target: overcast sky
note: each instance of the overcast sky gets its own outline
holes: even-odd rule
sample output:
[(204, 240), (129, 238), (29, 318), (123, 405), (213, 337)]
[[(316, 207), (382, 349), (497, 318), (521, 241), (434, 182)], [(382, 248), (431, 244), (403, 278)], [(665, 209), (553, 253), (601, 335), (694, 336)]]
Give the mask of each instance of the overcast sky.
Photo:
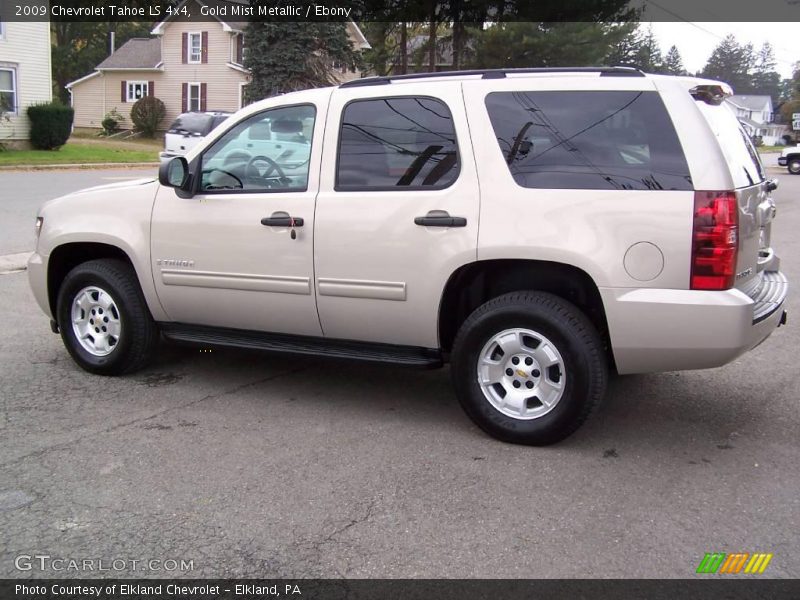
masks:
[(681, 22), (641, 23), (644, 28), (651, 27), (664, 53), (673, 45), (677, 46), (683, 59), (684, 66), (688, 71), (693, 73), (703, 68), (714, 49), (727, 34), (732, 33), (740, 43), (752, 42), (757, 51), (765, 41), (769, 41), (773, 47), (777, 64), (776, 68), (785, 79), (791, 77), (793, 64), (800, 60), (800, 47), (796, 41), (800, 35), (800, 22), (767, 23)]

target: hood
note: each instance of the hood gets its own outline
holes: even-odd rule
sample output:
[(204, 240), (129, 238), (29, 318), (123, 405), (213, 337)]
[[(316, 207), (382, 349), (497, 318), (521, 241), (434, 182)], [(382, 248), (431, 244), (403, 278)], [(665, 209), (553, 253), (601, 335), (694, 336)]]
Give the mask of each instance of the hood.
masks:
[(799, 144), (795, 146), (789, 146), (784, 149), (781, 153), (781, 156), (785, 156), (791, 153), (793, 153), (800, 149), (800, 144)]
[(115, 203), (137, 201), (141, 198), (145, 201), (152, 201), (159, 185), (156, 178), (150, 177), (101, 185), (83, 189), (49, 200), (42, 205), (39, 212), (41, 215), (47, 209), (52, 209), (57, 206), (66, 205), (75, 207), (85, 205), (89, 203), (93, 205), (100, 202), (108, 206)]
[(96, 186), (75, 191), (70, 194), (66, 196), (100, 191), (113, 190), (119, 190), (138, 187), (152, 183), (156, 181), (156, 177), (141, 178), (141, 179), (121, 181), (113, 183)]

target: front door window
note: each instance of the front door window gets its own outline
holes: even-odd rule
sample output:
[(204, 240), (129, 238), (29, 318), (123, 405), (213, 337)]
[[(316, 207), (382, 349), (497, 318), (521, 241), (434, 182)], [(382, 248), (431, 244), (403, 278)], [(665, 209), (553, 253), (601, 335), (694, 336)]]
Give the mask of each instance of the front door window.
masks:
[(285, 191), (302, 191), (307, 190), (312, 137), (316, 111), (312, 105), (299, 105), (268, 110), (249, 117), (235, 126), (211, 146), (202, 157), (202, 173), (200, 188), (203, 192), (225, 191), (258, 192)]

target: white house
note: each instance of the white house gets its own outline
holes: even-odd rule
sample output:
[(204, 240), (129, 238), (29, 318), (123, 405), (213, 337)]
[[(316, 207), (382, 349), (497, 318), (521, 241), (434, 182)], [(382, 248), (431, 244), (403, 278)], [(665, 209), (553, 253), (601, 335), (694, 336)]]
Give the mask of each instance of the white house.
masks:
[(5, 117), (0, 120), (0, 143), (10, 146), (25, 146), (29, 137), (29, 123), (26, 111), (31, 104), (52, 101), (52, 94), (50, 25), (48, 21), (34, 22), (0, 22), (0, 102), (2, 102)]
[(785, 132), (785, 126), (774, 123), (773, 103), (770, 96), (762, 95), (733, 95), (725, 100), (733, 110), (745, 130), (751, 137), (760, 136), (765, 145), (775, 145), (782, 142), (782, 136)]

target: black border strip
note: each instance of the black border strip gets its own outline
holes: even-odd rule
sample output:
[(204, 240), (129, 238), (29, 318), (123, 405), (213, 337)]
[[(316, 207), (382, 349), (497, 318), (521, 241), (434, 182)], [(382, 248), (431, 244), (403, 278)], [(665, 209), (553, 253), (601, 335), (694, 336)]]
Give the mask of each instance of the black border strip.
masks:
[[(757, 2), (722, 0), (562, 0), (556, 2), (536, 2), (529, 0), (475, 0), (456, 2), (438, 1), (437, 12), (447, 21), (455, 20), (466, 23), (484, 23), (504, 21), (566, 22), (587, 21), (621, 22), (625, 21), (758, 22), (784, 22), (800, 21), (800, 4), (792, 0), (761, 0)], [(391, 21), (426, 22), (431, 12), (430, 2), (426, 0), (409, 0), (399, 3), (382, 0), (199, 0), (212, 9), (202, 16), (198, 0), (186, 0), (192, 20), (199, 21), (221, 20), (241, 23), (251, 20), (280, 22), (297, 21)], [(52, 21), (67, 22), (105, 21), (142, 21), (159, 22), (169, 17), (176, 3), (172, 0), (126, 0), (122, 3), (102, 0), (4, 0), (0, 5), (0, 21)], [(234, 3), (252, 10), (250, 15), (242, 14), (242, 9), (230, 9)], [(269, 13), (270, 8), (284, 8), (282, 14)], [(109, 7), (125, 7), (125, 14)]]
[[(216, 600), (294, 598), (305, 600), (508, 600), (572, 600), (576, 599), (599, 600), (611, 599), (616, 600), (718, 600), (796, 600), (800, 595), (800, 579), (761, 579), (757, 576), (729, 576), (709, 575), (694, 579), (603, 580), (589, 579), (564, 580), (418, 580), (244, 579), (210, 579), (200, 580), (178, 579), (98, 579), (0, 580), (0, 596), (5, 600), (86, 600), (100, 598), (104, 600), (132, 599), (145, 600)], [(99, 595), (95, 592), (69, 593), (82, 587), (100, 589)], [(181, 594), (169, 586), (179, 586), (183, 591), (196, 590)], [(121, 594), (122, 586), (129, 586), (130, 593)], [(27, 593), (21, 592), (17, 586), (27, 586)], [(275, 590), (278, 594), (264, 590)]]

